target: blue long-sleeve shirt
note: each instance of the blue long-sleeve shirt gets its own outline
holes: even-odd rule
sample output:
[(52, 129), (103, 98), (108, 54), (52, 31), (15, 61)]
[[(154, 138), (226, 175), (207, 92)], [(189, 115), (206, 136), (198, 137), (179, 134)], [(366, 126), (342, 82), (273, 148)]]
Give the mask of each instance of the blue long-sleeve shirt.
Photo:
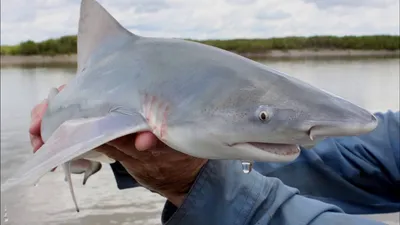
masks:
[[(290, 225), (313, 224), (383, 224), (356, 216), (343, 213), (358, 214), (366, 214), (396, 212), (400, 211), (400, 113), (389, 111), (385, 113), (376, 113), (379, 123), (378, 127), (371, 133), (354, 137), (348, 137), (330, 138), (323, 141), (310, 150), (302, 149), (300, 156), (292, 162), (286, 163), (277, 163), (255, 162), (253, 171), (248, 174), (243, 174), (240, 161), (223, 160), (221, 161), (211, 160), (203, 167), (189, 193), (179, 209), (167, 200), (161, 217), (163, 224), (216, 224), (221, 225), (286, 224)], [(117, 185), (121, 189), (139, 186), (120, 164), (111, 164), (117, 181)]]

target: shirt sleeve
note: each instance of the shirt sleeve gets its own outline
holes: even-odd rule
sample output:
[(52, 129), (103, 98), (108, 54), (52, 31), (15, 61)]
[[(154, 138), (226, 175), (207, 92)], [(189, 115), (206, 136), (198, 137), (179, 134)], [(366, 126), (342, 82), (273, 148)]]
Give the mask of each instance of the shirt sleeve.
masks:
[(400, 117), (399, 112), (388, 112), (375, 114), (379, 122), (377, 128), (370, 133), (358, 136), (330, 138), (323, 141), (310, 150), (303, 149), (300, 155), (295, 161), (288, 163), (269, 163), (257, 162), (254, 167), (261, 175), (279, 178), (284, 183), (299, 190), (302, 195), (329, 203), (338, 206), (347, 213), (356, 214), (385, 213), (400, 211), (400, 131)]
[(354, 215), (350, 215), (343, 213), (341, 209), (333, 205), (299, 195), (297, 190), (283, 184), (279, 179), (275, 178), (267, 177), (254, 170), (248, 174), (243, 173), (240, 161), (219, 160), (219, 161), (210, 160), (203, 168), (200, 172), (188, 195), (185, 199), (181, 207), (177, 208), (167, 201), (162, 214), (162, 223), (170, 225), (190, 224), (193, 225), (215, 224), (222, 225), (251, 225), (255, 224), (266, 225), (279, 225), (286, 224), (290, 225), (321, 224), (327, 225), (334, 224), (363, 225), (384, 224), (379, 222), (370, 220)]
[(119, 190), (131, 188), (138, 187), (141, 185), (126, 171), (126, 170), (122, 165), (120, 162), (117, 161), (111, 164), (110, 165), (112, 170), (116, 181), (117, 187)]

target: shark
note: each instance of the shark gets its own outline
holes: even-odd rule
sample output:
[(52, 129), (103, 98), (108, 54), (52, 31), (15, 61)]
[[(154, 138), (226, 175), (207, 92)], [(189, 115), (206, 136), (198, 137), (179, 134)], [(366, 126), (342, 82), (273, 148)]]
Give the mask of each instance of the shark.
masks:
[(151, 132), (164, 143), (177, 151), (196, 157), (217, 160), (239, 160), (250, 163), (254, 161), (277, 162), (287, 162), (295, 160), (300, 152), (299, 146), (310, 146), (328, 137), (361, 135), (370, 132), (376, 128), (378, 121), (369, 111), (340, 97), (260, 63), (234, 53), (218, 48), (192, 41), (172, 38), (145, 37), (132, 33), (125, 28), (95, 0), (81, 0), (77, 47), (77, 67), (76, 76), (68, 82), (61, 92), (51, 91), (48, 101), (48, 107), (42, 119), (41, 130), (44, 145), (1, 185), (2, 193), (17, 185), (34, 184), (54, 167), (61, 166), (64, 170), (77, 211), (79, 211), (72, 186), (71, 173), (83, 173), (88, 167), (75, 168), (78, 160), (87, 160), (98, 163), (111, 163), (116, 161), (95, 150), (100, 146), (115, 139), (129, 134), (147, 131)]

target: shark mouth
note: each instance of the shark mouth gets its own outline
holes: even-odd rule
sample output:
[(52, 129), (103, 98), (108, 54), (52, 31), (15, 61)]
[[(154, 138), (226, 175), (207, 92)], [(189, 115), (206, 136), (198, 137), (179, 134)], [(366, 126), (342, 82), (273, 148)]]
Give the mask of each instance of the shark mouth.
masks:
[(259, 142), (246, 142), (242, 143), (237, 143), (229, 146), (248, 152), (252, 152), (253, 156), (263, 161), (278, 161), (285, 162), (291, 161), (297, 158), (300, 153), (300, 149), (298, 145), (290, 144), (263, 143)]
[(300, 148), (296, 145), (290, 144), (279, 144), (252, 142), (247, 142), (249, 143), (244, 143), (250, 145), (253, 147), (272, 153), (272, 154), (285, 156), (286, 155), (296, 155), (300, 152)]

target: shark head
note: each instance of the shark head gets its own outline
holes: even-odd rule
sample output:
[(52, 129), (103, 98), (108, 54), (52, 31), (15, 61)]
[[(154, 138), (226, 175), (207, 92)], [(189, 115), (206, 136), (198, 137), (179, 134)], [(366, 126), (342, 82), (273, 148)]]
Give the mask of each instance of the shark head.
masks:
[[(188, 107), (185, 113), (177, 113), (182, 123), (181, 127), (177, 126), (171, 129), (174, 135), (182, 137), (172, 146), (199, 157), (219, 159), (234, 159), (264, 161), (292, 161), (300, 154), (300, 146), (311, 146), (328, 137), (361, 135), (370, 132), (376, 128), (378, 122), (374, 115), (365, 109), (340, 97), (249, 59), (212, 48), (197, 49), (196, 45), (189, 51), (198, 52), (197, 64), (190, 65), (192, 70), (203, 68), (205, 79), (197, 82), (207, 86), (203, 99), (196, 99), (196, 103)], [(197, 87), (188, 87), (195, 91)]]
[[(220, 138), (226, 145), (239, 152), (254, 152), (254, 160), (260, 157), (256, 152), (264, 155), (264, 160), (271, 161), (291, 161), (299, 155), (299, 145), (307, 146), (315, 144), (328, 137), (361, 135), (372, 131), (377, 125), (377, 119), (368, 111), (344, 99), (320, 89), (314, 87), (301, 81), (260, 65), (259, 74), (247, 76), (252, 86), (247, 86), (237, 93), (231, 93), (231, 97), (221, 99), (222, 105), (233, 101), (237, 103), (235, 113), (228, 113), (217, 120), (222, 123), (220, 127), (227, 127), (228, 132), (213, 132), (217, 134), (222, 134)], [(217, 115), (223, 115), (216, 109)], [(244, 99), (253, 99), (249, 101), (241, 101)], [(244, 155), (237, 157), (243, 159)]]

